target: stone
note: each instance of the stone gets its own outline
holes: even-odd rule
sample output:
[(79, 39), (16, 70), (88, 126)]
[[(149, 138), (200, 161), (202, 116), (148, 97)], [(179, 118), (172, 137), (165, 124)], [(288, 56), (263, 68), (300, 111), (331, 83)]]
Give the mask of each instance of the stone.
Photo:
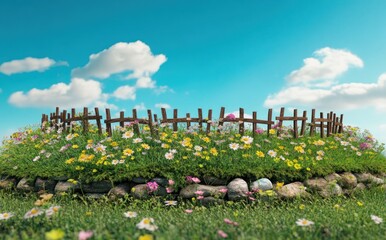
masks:
[(34, 191), (34, 181), (35, 183), (34, 179), (26, 178), (22, 178), (17, 185), (16, 189), (23, 191), (30, 192)]
[(80, 190), (80, 186), (79, 183), (74, 184), (74, 183), (66, 181), (59, 181), (56, 185), (54, 190), (56, 194), (57, 193), (62, 193), (64, 192), (68, 193), (72, 193), (76, 191)]
[(310, 195), (306, 191), (304, 185), (300, 182), (295, 182), (293, 183), (287, 184), (280, 188), (277, 192), (279, 196), (279, 197), (284, 198), (306, 197)]
[(319, 190), (319, 194), (323, 197), (327, 198), (333, 196), (339, 196), (343, 194), (343, 190), (342, 189), (337, 183), (331, 182), (327, 184), (326, 184), (323, 188)]
[(342, 178), (340, 183), (341, 187), (348, 189), (352, 189), (356, 187), (357, 183), (357, 178), (353, 174), (349, 172), (346, 172), (339, 175), (342, 177)]
[(211, 176), (205, 176), (203, 177), (203, 181), (206, 185), (217, 186), (222, 186), (227, 185), (227, 180), (223, 179), (221, 179)]
[(34, 185), (35, 192), (43, 191), (47, 191), (48, 192), (53, 193), (56, 185), (57, 183), (57, 181), (50, 179), (43, 179), (38, 177), (35, 182), (35, 187)]
[(146, 179), (142, 177), (134, 177), (131, 181), (138, 184), (142, 184), (147, 183), (147, 179)]
[(320, 191), (324, 189), (325, 189), (328, 184), (328, 182), (323, 178), (315, 178), (313, 179), (309, 179), (304, 182), (304, 185), (312, 190)]
[(134, 198), (141, 199), (148, 199), (152, 196), (165, 196), (167, 195), (166, 188), (159, 186), (157, 191), (150, 193), (148, 192), (147, 185), (145, 184), (137, 184), (139, 185), (135, 185), (131, 190), (131, 194), (132, 194)]
[(219, 199), (214, 197), (204, 197), (204, 198), (205, 199), (199, 200), (203, 206), (212, 206), (222, 204), (224, 204), (224, 200), (223, 199)]
[(354, 189), (354, 191), (362, 191), (366, 189), (366, 185), (363, 183), (361, 182), (357, 184), (357, 185)]
[(251, 183), (250, 188), (253, 191), (260, 190), (264, 191), (268, 190), (272, 190), (273, 189), (273, 185), (271, 181), (269, 179), (265, 178), (261, 178)]
[(17, 180), (16, 178), (3, 178), (5, 179), (0, 179), (0, 189), (9, 189), (14, 187), (17, 186), (18, 181)]
[(339, 183), (340, 182), (342, 178), (339, 174), (335, 173), (331, 173), (333, 174), (330, 174), (324, 177), (327, 182), (333, 182), (333, 181), (337, 183)]
[(108, 193), (111, 189), (113, 186), (111, 182), (109, 181), (100, 181), (98, 182), (93, 182), (89, 184), (82, 184), (82, 190), (87, 193)]
[(123, 184), (125, 183), (121, 184), (120, 184), (114, 187), (109, 191), (108, 195), (111, 200), (114, 200), (118, 198), (121, 198), (129, 194), (131, 188), (129, 184)]
[(203, 195), (201, 196), (207, 197), (211, 196), (213, 197), (224, 198), (226, 193), (227, 192), (221, 192), (222, 189), (227, 189), (227, 187), (225, 186), (213, 186), (197, 184), (190, 184), (183, 188), (180, 192), (180, 197), (187, 199), (190, 199), (199, 196), (194, 192), (198, 191), (202, 191)]
[(160, 185), (164, 187), (167, 187), (169, 185), (168, 180), (169, 179), (164, 178), (156, 177), (152, 179), (151, 178), (150, 182), (155, 182)]
[(240, 178), (237, 178), (233, 180), (227, 185), (228, 191), (228, 199), (232, 201), (234, 201), (244, 199), (247, 197), (247, 192), (249, 191), (247, 182), (244, 180)]
[(376, 177), (369, 173), (357, 173), (359, 174), (355, 174), (358, 183), (371, 183), (373, 178), (374, 178)]

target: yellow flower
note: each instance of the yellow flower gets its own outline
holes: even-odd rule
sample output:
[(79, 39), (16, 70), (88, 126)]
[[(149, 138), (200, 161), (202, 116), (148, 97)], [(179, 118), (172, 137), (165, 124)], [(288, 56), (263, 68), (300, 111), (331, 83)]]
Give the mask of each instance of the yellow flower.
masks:
[(91, 139), (87, 140), (88, 145), (89, 144), (92, 144), (94, 142), (92, 141), (94, 140)]
[(84, 170), (84, 167), (78, 166), (76, 166), (75, 169), (76, 170), (80, 171)]
[(45, 236), (46, 240), (59, 240), (64, 238), (64, 234), (65, 235), (63, 230), (59, 229), (54, 229), (50, 231), (45, 233)]
[(210, 151), (211, 154), (215, 156), (219, 155), (218, 154), (218, 152), (216, 148), (211, 148)]
[(302, 146), (295, 146), (294, 149), (295, 151), (301, 153), (305, 153), (305, 152)]
[(111, 143), (110, 146), (115, 147), (119, 146), (118, 145), (118, 143), (114, 141), (114, 142)]
[(153, 235), (149, 234), (144, 234), (146, 235), (142, 235), (137, 239), (140, 240), (153, 240), (154, 239)]
[(42, 200), (47, 201), (49, 201), (53, 196), (53, 194), (43, 194), (39, 196), (41, 197), (39, 198), (42, 198)]
[(95, 173), (97, 172), (97, 169), (93, 169), (92, 172)]
[(149, 145), (144, 143), (145, 144), (141, 144), (141, 147), (147, 150), (151, 149), (150, 148), (150, 146)]
[(273, 135), (276, 134), (276, 130), (274, 129), (270, 129), (269, 132), (269, 134)]
[(72, 164), (75, 160), (75, 158), (71, 158), (67, 160), (64, 162), (67, 164)]
[(262, 158), (266, 155), (264, 153), (260, 151), (256, 151), (256, 155), (260, 158)]
[(281, 188), (284, 184), (284, 182), (277, 182), (276, 185), (276, 189), (277, 189)]
[(300, 211), (301, 210), (305, 209), (305, 205), (304, 204), (300, 204), (299, 207)]
[(294, 167), (296, 170), (300, 170), (301, 169), (301, 165), (297, 163), (295, 165), (294, 163)]
[(364, 206), (364, 203), (360, 201), (357, 201), (357, 205), (361, 207)]
[(286, 160), (287, 165), (288, 167), (292, 167), (293, 166), (293, 162), (290, 160)]
[(90, 211), (88, 211), (84, 214), (87, 216), (91, 216), (92, 214), (92, 212)]
[(124, 150), (123, 153), (123, 154), (127, 156), (130, 156), (135, 152), (129, 148), (128, 148)]
[(211, 142), (210, 141), (210, 138), (209, 137), (206, 137), (202, 138), (203, 141), (207, 143)]
[(202, 168), (204, 167), (203, 164), (199, 164), (199, 167)]

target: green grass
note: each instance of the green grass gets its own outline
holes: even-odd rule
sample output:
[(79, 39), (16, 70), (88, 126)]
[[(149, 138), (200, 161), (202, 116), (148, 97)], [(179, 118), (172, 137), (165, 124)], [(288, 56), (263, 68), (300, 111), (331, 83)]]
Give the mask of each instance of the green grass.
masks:
[[(136, 239), (146, 233), (152, 234), (158, 239), (220, 239), (216, 232), (221, 229), (228, 234), (228, 239), (369, 239), (373, 240), (384, 239), (386, 232), (386, 223), (376, 224), (371, 220), (370, 215), (373, 214), (386, 219), (385, 191), (377, 188), (346, 197), (336, 197), (329, 199), (324, 199), (317, 197), (310, 199), (298, 199), (291, 201), (261, 201), (251, 205), (242, 203), (225, 204), (206, 208), (190, 202), (178, 202), (178, 206), (165, 206), (162, 200), (154, 198), (145, 202), (131, 199), (126, 199), (112, 203), (106, 200), (95, 201), (75, 199), (71, 197), (55, 197), (45, 206), (57, 205), (61, 206), (59, 213), (47, 219), (44, 215), (29, 219), (23, 219), (24, 214), (34, 206), (34, 202), (38, 197), (34, 195), (25, 195), (0, 191), (0, 212), (13, 212), (15, 216), (5, 221), (0, 221), (0, 239), (44, 239), (45, 233), (55, 229), (60, 229), (64, 231), (66, 239), (77, 239), (78, 232), (82, 230), (91, 230), (95, 233), (93, 239)], [(153, 232), (137, 229), (136, 225), (145, 217), (153, 217), (158, 228)], [(297, 226), (295, 222), (302, 217), (314, 222), (314, 225), (306, 227)], [(138, 213), (138, 217), (130, 219), (123, 216), (125, 211), (134, 211)], [(238, 227), (224, 224), (224, 217), (240, 223)], [(193, 209), (193, 213), (189, 214), (185, 213), (184, 209)], [(358, 202), (364, 205), (359, 207)]]
[[(386, 172), (386, 157), (381, 154), (383, 146), (376, 142), (368, 132), (362, 132), (357, 129), (349, 127), (345, 129), (345, 133), (321, 139), (317, 136), (309, 136), (293, 139), (289, 129), (284, 129), (283, 133), (279, 138), (274, 131), (267, 138), (267, 133), (255, 135), (253, 139), (245, 139), (233, 129), (225, 129), (220, 132), (214, 131), (207, 135), (196, 130), (187, 132), (181, 128), (177, 133), (166, 127), (160, 129), (159, 136), (151, 136), (147, 128), (142, 129), (140, 136), (131, 136), (133, 129), (129, 126), (119, 130), (115, 130), (112, 137), (97, 134), (95, 130), (83, 135), (80, 126), (76, 126), (73, 134), (65, 133), (58, 133), (53, 129), (49, 129), (51, 133), (44, 133), (38, 128), (29, 128), (23, 131), (13, 134), (12, 138), (5, 140), (4, 145), (0, 150), (0, 175), (23, 177), (42, 177), (65, 176), (87, 182), (99, 180), (109, 180), (113, 182), (127, 181), (134, 177), (152, 177), (159, 176), (173, 179), (179, 186), (184, 185), (186, 175), (199, 176), (210, 175), (230, 180), (236, 177), (251, 178), (267, 177), (274, 181), (281, 181), (288, 182), (298, 180), (304, 180), (313, 176), (324, 176), (331, 173), (348, 171), (355, 172)], [(169, 160), (166, 155), (172, 150), (176, 151)], [(237, 145), (239, 149), (232, 149), (230, 144)], [(131, 138), (123, 138), (123, 134), (129, 134)], [(252, 133), (247, 131), (245, 136), (252, 136)], [(136, 138), (141, 139), (139, 143), (133, 142)]]

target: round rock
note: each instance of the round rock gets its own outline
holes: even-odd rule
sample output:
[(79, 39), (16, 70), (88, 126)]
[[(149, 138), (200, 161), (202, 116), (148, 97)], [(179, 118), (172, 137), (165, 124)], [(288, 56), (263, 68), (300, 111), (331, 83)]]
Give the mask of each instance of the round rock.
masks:
[(253, 182), (250, 187), (252, 191), (260, 190), (264, 191), (273, 189), (273, 185), (271, 181), (269, 179), (265, 178), (261, 178)]
[(248, 187), (248, 185), (246, 181), (240, 178), (237, 178), (233, 180), (227, 185), (228, 191), (228, 199), (232, 201), (234, 201), (244, 199), (247, 197)]

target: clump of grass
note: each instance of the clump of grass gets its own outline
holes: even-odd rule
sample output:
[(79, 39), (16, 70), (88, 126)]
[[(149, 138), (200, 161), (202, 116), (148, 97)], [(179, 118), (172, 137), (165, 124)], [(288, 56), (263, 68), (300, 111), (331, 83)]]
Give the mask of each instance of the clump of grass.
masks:
[(208, 134), (201, 132), (196, 126), (188, 130), (181, 129), (175, 133), (167, 126), (160, 126), (158, 136), (151, 136), (148, 126), (142, 127), (140, 136), (134, 135), (133, 124), (115, 130), (110, 138), (106, 133), (99, 135), (93, 125), (88, 133), (84, 134), (79, 125), (73, 125), (72, 132), (63, 132), (61, 128), (48, 127), (42, 131), (39, 127), (29, 128), (13, 134), (10, 138), (5, 140), (0, 150), (0, 175), (23, 177), (46, 177), (65, 176), (87, 182), (101, 180), (109, 180), (115, 182), (125, 181), (139, 176), (147, 178), (161, 176), (174, 180), (178, 184), (184, 184), (186, 176), (203, 176), (208, 175), (226, 179), (237, 177), (252, 178), (267, 177), (273, 180), (287, 182), (297, 180), (303, 180), (312, 176), (322, 176), (335, 172), (351, 171), (356, 172), (386, 172), (386, 158), (381, 154), (383, 147), (368, 133), (352, 127), (346, 127), (344, 133), (321, 139), (317, 136), (304, 136), (294, 140), (289, 129), (281, 129), (279, 136), (274, 128), (268, 133), (260, 130), (254, 136), (248, 129), (243, 137), (231, 125), (221, 129), (215, 129)]
[[(80, 231), (93, 231), (93, 239), (136, 239), (147, 234), (150, 239), (210, 239), (220, 239), (219, 230), (228, 235), (228, 239), (377, 239), (383, 239), (386, 231), (386, 225), (379, 220), (386, 218), (385, 191), (379, 188), (375, 188), (367, 191), (356, 193), (350, 197), (337, 197), (326, 199), (315, 196), (311, 199), (296, 199), (292, 201), (276, 201), (260, 202), (256, 204), (246, 204), (242, 202), (230, 202), (207, 208), (198, 205), (193, 202), (178, 202), (176, 206), (168, 206), (160, 199), (154, 198), (147, 201), (134, 200), (130, 198), (122, 199), (115, 204), (103, 199), (98, 201), (86, 200), (81, 201), (73, 196), (61, 197), (57, 195), (40, 207), (33, 206), (38, 197), (34, 195), (25, 196), (19, 193), (11, 193), (0, 190), (0, 214), (7, 213), (14, 215), (8, 219), (0, 221), (0, 239), (44, 239), (47, 233), (61, 233), (65, 239), (77, 239)], [(145, 218), (153, 218), (156, 229), (151, 230), (139, 229), (138, 224)], [(24, 218), (26, 212), (34, 208), (45, 213), (35, 217)], [(315, 223), (308, 226), (301, 226), (296, 223), (300, 218)], [(51, 206), (57, 206), (58, 211), (47, 217), (46, 212)], [(125, 217), (124, 213), (129, 211), (137, 213), (128, 216), (136, 216), (131, 218)], [(371, 218), (373, 214), (378, 217), (378, 222)], [(193, 210), (187, 214), (187, 209)]]

